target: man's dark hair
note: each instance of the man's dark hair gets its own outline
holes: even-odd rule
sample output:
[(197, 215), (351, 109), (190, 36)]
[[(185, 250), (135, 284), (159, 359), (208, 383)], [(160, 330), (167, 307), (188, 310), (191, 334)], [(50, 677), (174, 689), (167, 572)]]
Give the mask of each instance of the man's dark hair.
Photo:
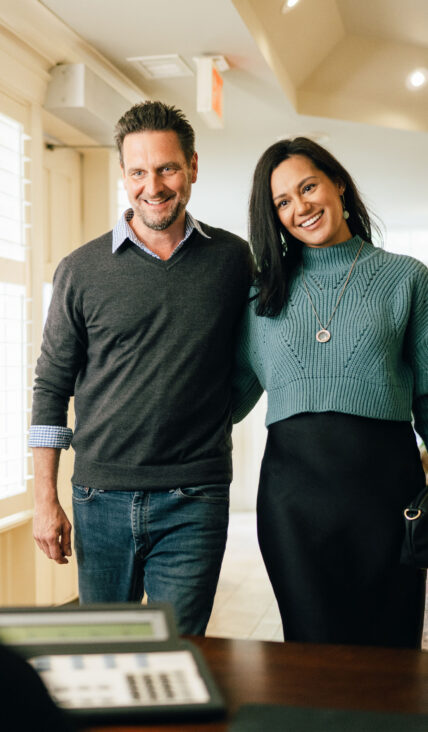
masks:
[(121, 166), (123, 163), (123, 141), (126, 135), (133, 133), (148, 131), (174, 131), (178, 136), (182, 150), (189, 165), (195, 150), (195, 135), (192, 127), (181, 110), (158, 101), (147, 101), (136, 104), (125, 113), (119, 120), (115, 128), (115, 140), (119, 153)]

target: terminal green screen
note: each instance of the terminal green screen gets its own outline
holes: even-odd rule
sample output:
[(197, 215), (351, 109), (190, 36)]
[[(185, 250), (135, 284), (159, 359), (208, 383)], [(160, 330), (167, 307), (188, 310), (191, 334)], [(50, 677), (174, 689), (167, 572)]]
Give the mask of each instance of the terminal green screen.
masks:
[(0, 640), (6, 643), (17, 644), (29, 642), (58, 641), (78, 641), (123, 640), (142, 640), (153, 637), (153, 627), (151, 622), (143, 622), (141, 623), (127, 623), (123, 624), (111, 623), (90, 624), (38, 625), (9, 626), (0, 627)]

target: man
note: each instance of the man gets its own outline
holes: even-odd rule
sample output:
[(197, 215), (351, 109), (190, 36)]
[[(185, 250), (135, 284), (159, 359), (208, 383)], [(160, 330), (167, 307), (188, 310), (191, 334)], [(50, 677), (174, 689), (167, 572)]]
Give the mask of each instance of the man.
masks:
[(54, 290), (36, 371), (30, 444), (34, 449), (35, 487), (34, 537), (40, 549), (61, 565), (71, 555), (70, 524), (57, 498), (56, 481), (60, 449), (70, 444), (71, 431), (65, 426), (69, 396), (75, 395), (73, 510), (81, 603), (140, 600), (145, 590), (150, 601), (171, 601), (182, 633), (203, 634), (210, 615), (227, 535), (229, 485), (231, 478), (231, 375), (237, 326), (247, 296), (251, 273), (251, 259), (247, 243), (232, 234), (195, 221), (186, 210), (198, 167), (193, 130), (181, 111), (158, 102), (148, 102), (133, 106), (117, 123), (116, 136), (123, 179), (131, 206), (112, 231), (72, 252), (60, 263), (54, 277)]

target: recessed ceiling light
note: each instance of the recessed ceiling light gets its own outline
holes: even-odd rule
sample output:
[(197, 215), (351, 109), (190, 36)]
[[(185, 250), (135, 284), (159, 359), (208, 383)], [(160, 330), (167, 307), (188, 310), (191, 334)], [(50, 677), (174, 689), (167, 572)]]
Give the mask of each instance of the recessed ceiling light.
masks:
[(406, 82), (407, 87), (413, 90), (418, 89), (422, 87), (427, 83), (428, 79), (428, 73), (426, 69), (422, 68), (419, 68), (412, 71), (408, 76)]
[(284, 14), (290, 11), (299, 1), (300, 0), (285, 0), (285, 1), (282, 6), (282, 13)]

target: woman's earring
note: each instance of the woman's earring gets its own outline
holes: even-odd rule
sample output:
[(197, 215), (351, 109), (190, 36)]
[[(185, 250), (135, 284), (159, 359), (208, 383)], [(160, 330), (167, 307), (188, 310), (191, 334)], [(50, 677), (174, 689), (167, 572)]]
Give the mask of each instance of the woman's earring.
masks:
[(282, 231), (280, 231), (280, 239), (282, 250), (282, 255), (284, 258), (287, 254), (288, 249), (288, 245), (285, 237)]
[(340, 197), (342, 202), (343, 212), (343, 217), (345, 220), (349, 219), (350, 214), (349, 213), (346, 208), (345, 201), (343, 193)]

